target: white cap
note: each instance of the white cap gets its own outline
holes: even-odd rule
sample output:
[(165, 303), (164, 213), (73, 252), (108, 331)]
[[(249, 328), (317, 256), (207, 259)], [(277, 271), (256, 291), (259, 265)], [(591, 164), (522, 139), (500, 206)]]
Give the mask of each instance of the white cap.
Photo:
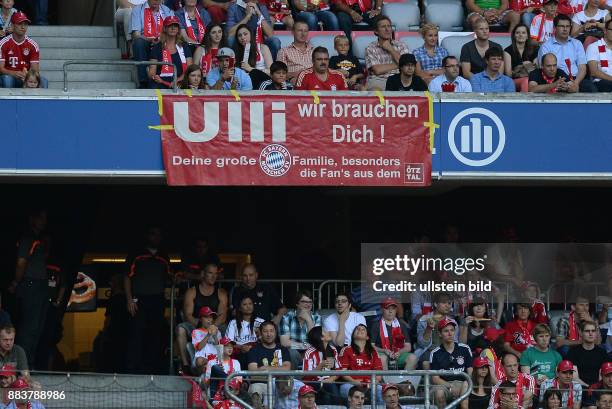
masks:
[(217, 54), (217, 58), (225, 57), (234, 58), (235, 58), (235, 54), (233, 50), (232, 49), (227, 47), (222, 47), (224, 48), (219, 49)]

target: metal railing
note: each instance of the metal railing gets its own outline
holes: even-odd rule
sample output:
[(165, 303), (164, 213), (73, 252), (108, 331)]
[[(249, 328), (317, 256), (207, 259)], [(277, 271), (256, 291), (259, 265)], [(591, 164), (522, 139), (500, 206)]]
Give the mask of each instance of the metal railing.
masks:
[[(318, 288), (317, 292), (319, 297), (318, 300), (318, 310), (324, 309), (322, 304), (324, 291), (325, 287), (328, 286), (327, 291), (327, 308), (333, 308), (334, 306), (332, 302), (330, 301), (332, 296), (335, 297), (338, 292), (339, 285), (349, 286), (349, 292), (354, 289), (354, 284), (361, 285), (362, 281), (360, 280), (326, 280), (321, 283)], [(330, 293), (331, 288), (333, 284), (333, 291)]]
[[(595, 301), (599, 297), (599, 293), (600, 289), (607, 290), (607, 283), (601, 282), (583, 282), (577, 283), (573, 281), (571, 282), (560, 282), (551, 284), (548, 288), (546, 292), (546, 301), (548, 312), (551, 308), (551, 298), (555, 289), (562, 287), (563, 293), (563, 300), (564, 310), (568, 310), (568, 289), (577, 294), (582, 290), (586, 288), (593, 287), (595, 294)], [(555, 302), (553, 299), (553, 303)]]
[(335, 370), (333, 371), (242, 371), (229, 374), (224, 385), (225, 394), (231, 399), (248, 409), (255, 409), (250, 405), (235, 394), (230, 388), (231, 379), (239, 376), (246, 378), (254, 376), (259, 377), (265, 376), (267, 380), (267, 394), (270, 398), (267, 401), (267, 408), (271, 409), (273, 401), (273, 378), (280, 376), (300, 377), (307, 376), (330, 376), (331, 373), (335, 376), (370, 376), (370, 394), (371, 406), (374, 408), (378, 407), (376, 398), (377, 392), (377, 387), (376, 377), (384, 375), (387, 376), (424, 376), (425, 409), (429, 409), (431, 405), (430, 398), (430, 376), (454, 376), (463, 377), (468, 384), (466, 391), (445, 406), (445, 409), (454, 408), (463, 400), (469, 396), (473, 386), (471, 377), (466, 372), (456, 372), (448, 370), (358, 370)]
[[(68, 72), (67, 67), (71, 65), (109, 65), (130, 66), (135, 67), (144, 65), (148, 66), (152, 65), (159, 66), (173, 66), (173, 62), (161, 62), (139, 61), (131, 61), (99, 60), (69, 60), (64, 62), (63, 67), (63, 84), (64, 92), (68, 92)], [(172, 88), (175, 93), (178, 93), (177, 74), (177, 70), (173, 68), (172, 77)]]

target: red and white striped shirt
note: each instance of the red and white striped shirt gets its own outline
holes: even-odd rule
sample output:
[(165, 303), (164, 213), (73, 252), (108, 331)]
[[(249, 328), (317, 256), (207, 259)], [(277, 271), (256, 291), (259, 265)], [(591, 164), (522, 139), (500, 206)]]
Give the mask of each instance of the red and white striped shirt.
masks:
[[(303, 362), (303, 370), (307, 372), (316, 370), (317, 366), (322, 362), (323, 353), (317, 350), (313, 347), (309, 347), (306, 351), (304, 355)], [(332, 346), (333, 355), (334, 363), (334, 369), (340, 369), (341, 367), (338, 358), (338, 353), (336, 349)], [(312, 376), (306, 376), (302, 379), (305, 381), (312, 381), (316, 380), (321, 381), (329, 377), (327, 376), (322, 376), (318, 377)]]
[(5, 69), (17, 71), (29, 70), (32, 63), (39, 63), (39, 48), (38, 44), (27, 36), (20, 42), (15, 41), (11, 34), (0, 41), (0, 64), (4, 65)]

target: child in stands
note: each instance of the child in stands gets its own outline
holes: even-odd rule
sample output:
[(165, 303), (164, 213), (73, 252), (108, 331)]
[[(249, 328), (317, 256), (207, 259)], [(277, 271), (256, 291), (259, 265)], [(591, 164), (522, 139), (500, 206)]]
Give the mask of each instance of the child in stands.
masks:
[(334, 48), (338, 54), (337, 56), (331, 56), (329, 63), (329, 67), (332, 69), (339, 70), (345, 77), (349, 89), (361, 90), (359, 83), (364, 77), (363, 68), (356, 57), (351, 53), (348, 37), (345, 35), (339, 35), (334, 38)]

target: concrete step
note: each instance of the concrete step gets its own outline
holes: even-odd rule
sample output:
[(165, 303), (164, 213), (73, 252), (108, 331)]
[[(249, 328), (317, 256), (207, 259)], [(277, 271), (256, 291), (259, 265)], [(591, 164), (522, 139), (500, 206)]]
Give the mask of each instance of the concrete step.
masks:
[[(67, 68), (71, 71), (131, 71), (133, 68), (129, 66), (112, 65), (90, 64), (85, 65), (79, 64), (71, 65)], [(41, 59), (40, 67), (42, 71), (52, 71), (57, 70), (62, 71), (63, 67), (63, 63), (67, 60), (57, 59)]]
[(113, 30), (111, 26), (30, 26), (28, 30), (28, 35), (32, 37), (67, 37), (82, 38), (113, 37)]
[(117, 43), (115, 39), (111, 37), (89, 38), (61, 37), (32, 37), (39, 45), (41, 49), (58, 48), (72, 48), (85, 49), (89, 48), (102, 49), (110, 49), (117, 48)]
[[(68, 82), (68, 89), (134, 89), (135, 87), (134, 82), (128, 81), (121, 82)], [(63, 81), (49, 81), (49, 88), (56, 89), (63, 89)]]
[(41, 48), (41, 61), (57, 59), (68, 60), (119, 60), (121, 57), (121, 53), (119, 49), (107, 49), (85, 48), (81, 49), (77, 48), (66, 49), (52, 48), (49, 49)]
[[(68, 82), (94, 82), (98, 81), (103, 82), (132, 81), (132, 75), (130, 71), (106, 71), (98, 70), (96, 71), (72, 71), (68, 72)], [(63, 71), (43, 71), (43, 76), (50, 81), (63, 81)]]

